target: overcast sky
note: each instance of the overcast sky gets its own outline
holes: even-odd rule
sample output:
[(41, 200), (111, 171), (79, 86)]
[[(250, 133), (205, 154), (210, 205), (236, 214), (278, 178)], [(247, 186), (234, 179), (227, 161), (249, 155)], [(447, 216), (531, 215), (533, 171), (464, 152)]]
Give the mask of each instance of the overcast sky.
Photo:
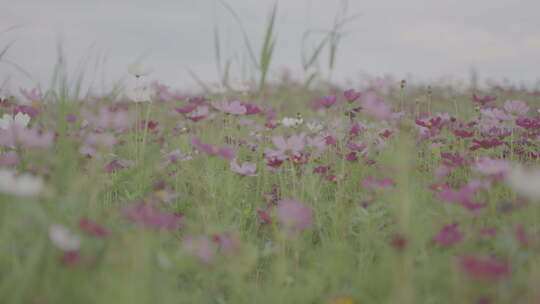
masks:
[[(0, 47), (14, 40), (6, 59), (19, 65), (31, 74), (32, 81), (7, 64), (0, 64), (0, 84), (8, 78), (12, 87), (31, 86), (38, 82), (47, 88), (57, 53), (56, 44), (61, 36), (70, 67), (74, 68), (80, 60), (88, 58), (87, 74), (96, 84), (107, 83), (126, 77), (128, 82), (127, 66), (142, 55), (146, 55), (145, 62), (156, 70), (149, 78), (161, 81), (174, 87), (194, 87), (195, 83), (186, 71), (187, 66), (208, 82), (216, 79), (213, 40), (213, 27), (217, 25), (224, 40), (224, 56), (236, 56), (239, 61), (245, 53), (239, 28), (230, 15), (217, 0), (161, 0), (157, 1), (129, 0), (48, 0), (6, 0), (0, 12), (0, 29), (19, 24), (18, 29), (0, 35)], [(475, 67), (483, 79), (490, 78), (501, 80), (506, 77), (514, 82), (536, 83), (540, 76), (540, 2), (536, 0), (412, 0), (402, 1), (388, 0), (370, 1), (352, 0), (348, 12), (361, 16), (348, 26), (349, 33), (340, 47), (334, 78), (338, 80), (349, 79), (357, 82), (362, 73), (375, 75), (393, 74), (396, 78), (433, 79), (449, 76), (466, 79), (471, 67)], [(279, 2), (276, 53), (274, 71), (286, 67), (301, 77), (300, 47), (303, 33), (309, 29), (329, 29), (339, 8), (339, 0), (288, 0)], [(265, 21), (273, 0), (228, 0), (229, 4), (238, 12), (250, 36), (258, 46), (264, 31)], [(239, 78), (240, 64), (236, 63), (235, 76)]]

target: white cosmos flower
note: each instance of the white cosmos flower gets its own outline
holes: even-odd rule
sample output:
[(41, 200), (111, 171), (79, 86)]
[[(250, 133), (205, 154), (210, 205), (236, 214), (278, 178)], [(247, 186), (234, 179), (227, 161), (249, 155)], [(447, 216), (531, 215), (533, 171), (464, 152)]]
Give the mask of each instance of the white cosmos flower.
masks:
[(8, 114), (4, 114), (0, 120), (0, 129), (6, 130), (10, 128), (14, 124), (21, 127), (26, 127), (30, 121), (30, 116), (21, 112), (19, 112), (13, 117), (12, 115)]
[(316, 133), (320, 132), (323, 128), (323, 125), (317, 122), (313, 121), (309, 122), (307, 122), (306, 125), (311, 132)]
[(137, 63), (130, 64), (128, 67), (128, 72), (136, 77), (147, 76), (153, 72), (153, 68), (147, 66), (143, 66), (140, 62), (135, 62)]
[(511, 189), (512, 189), (517, 193), (527, 198), (534, 200), (540, 201), (540, 169), (528, 169), (520, 165), (516, 165), (510, 169), (507, 175), (507, 182)]
[(150, 101), (152, 97), (153, 93), (154, 92), (150, 89), (146, 87), (140, 87), (142, 88), (129, 89), (125, 91), (125, 95), (134, 102), (143, 102)]
[(295, 127), (302, 124), (303, 123), (303, 119), (299, 118), (296, 118), (286, 117), (282, 119), (281, 124), (286, 127)]
[(18, 196), (23, 196), (27, 197), (34, 196), (38, 195), (43, 189), (44, 184), (42, 179), (28, 174), (23, 174), (16, 176), (15, 172), (10, 170), (4, 169), (0, 169), (0, 193), (4, 193), (13, 195)]
[(51, 241), (55, 246), (64, 251), (75, 251), (81, 248), (81, 241), (80, 237), (76, 235), (71, 233), (68, 228), (62, 225), (55, 224), (49, 227), (49, 237)]

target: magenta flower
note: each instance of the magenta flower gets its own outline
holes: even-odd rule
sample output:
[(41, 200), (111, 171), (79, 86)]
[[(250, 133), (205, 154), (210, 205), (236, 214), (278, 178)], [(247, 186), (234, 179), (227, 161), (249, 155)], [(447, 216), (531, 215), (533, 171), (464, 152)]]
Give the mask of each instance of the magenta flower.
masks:
[(493, 281), (502, 279), (510, 274), (510, 266), (508, 262), (492, 257), (477, 257), (470, 255), (465, 255), (458, 258), (458, 267), (468, 275), (474, 278), (479, 279), (489, 280)]
[(125, 168), (132, 167), (135, 163), (134, 161), (121, 159), (122, 160), (113, 160), (107, 164), (104, 168), (105, 173), (111, 173)]
[(461, 233), (457, 230), (460, 224), (456, 222), (450, 225), (445, 225), (441, 230), (437, 236), (433, 237), (432, 241), (436, 242), (441, 245), (446, 246), (452, 245), (462, 240), (463, 237)]
[(474, 103), (478, 103), (482, 105), (484, 105), (490, 102), (496, 101), (497, 98), (493, 96), (486, 96), (482, 98), (477, 97), (477, 95), (473, 93), (472, 100)]
[(489, 108), (487, 109), (482, 109), (481, 112), (484, 116), (492, 119), (505, 121), (508, 120), (514, 120), (514, 116), (500, 109), (496, 108)]
[(504, 104), (504, 109), (511, 115), (515, 117), (522, 117), (526, 115), (530, 109), (528, 105), (524, 102), (520, 100), (507, 100)]
[(149, 228), (157, 230), (176, 230), (180, 228), (182, 223), (180, 214), (174, 213), (162, 212), (150, 205), (144, 203), (140, 203), (135, 205), (124, 208), (123, 213), (126, 218), (134, 222), (142, 225)]
[(356, 92), (354, 89), (351, 89), (344, 91), (344, 95), (348, 102), (350, 102), (350, 103), (355, 101), (361, 97), (361, 93), (360, 92)]
[(198, 262), (204, 265), (209, 265), (214, 261), (216, 248), (215, 247), (207, 236), (202, 235), (196, 238), (186, 237), (183, 241), (183, 247), (188, 253), (197, 258)]
[(242, 115), (247, 113), (247, 111), (246, 107), (236, 100), (229, 103), (226, 99), (225, 99), (220, 102), (216, 102), (212, 103), (212, 106), (216, 109), (222, 112), (229, 114), (238, 115)]
[(103, 239), (107, 238), (109, 234), (109, 230), (103, 226), (86, 217), (84, 217), (80, 219), (79, 224), (79, 228), (83, 231), (90, 235), (92, 235)]
[(337, 99), (337, 96), (335, 95), (329, 95), (331, 96), (326, 96), (319, 99), (314, 103), (315, 108), (320, 108), (322, 107), (329, 108), (336, 103)]
[(200, 151), (208, 154), (212, 156), (218, 156), (226, 159), (231, 160), (235, 158), (235, 153), (234, 149), (227, 147), (214, 147), (214, 146), (210, 144), (206, 144), (202, 143), (199, 137), (194, 137), (191, 141), (191, 145), (195, 148)]
[(287, 199), (279, 202), (277, 208), (277, 217), (279, 221), (284, 227), (288, 233), (292, 236), (296, 236), (302, 231), (307, 229), (311, 227), (313, 223), (313, 219), (312, 210), (310, 206), (301, 203), (297, 200), (293, 199)]
[(493, 139), (478, 140), (474, 140), (472, 141), (476, 144), (468, 148), (470, 151), (474, 151), (479, 149), (481, 148), (486, 149), (493, 148), (499, 146), (503, 144), (503, 142), (502, 142), (496, 138), (491, 138)]
[(231, 171), (235, 172), (241, 175), (250, 176), (258, 176), (255, 173), (258, 164), (254, 163), (245, 162), (240, 166), (239, 166), (236, 159), (232, 159), (234, 160), (231, 160)]
[(196, 109), (198, 107), (195, 105), (188, 105), (181, 108), (177, 108), (174, 110), (178, 113), (182, 114), (186, 114), (190, 113)]

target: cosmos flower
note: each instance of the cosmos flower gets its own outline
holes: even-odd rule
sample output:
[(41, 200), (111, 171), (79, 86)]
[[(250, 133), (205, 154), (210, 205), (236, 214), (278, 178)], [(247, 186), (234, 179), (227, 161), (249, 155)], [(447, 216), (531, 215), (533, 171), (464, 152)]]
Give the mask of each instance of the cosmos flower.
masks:
[(95, 222), (89, 218), (88, 217), (84, 217), (80, 219), (79, 224), (79, 228), (83, 231), (90, 235), (92, 235), (103, 239), (107, 238), (109, 234), (109, 230), (103, 226)]
[(281, 120), (281, 124), (286, 127), (296, 127), (300, 125), (304, 122), (304, 120), (300, 118), (296, 118), (286, 117)]
[(240, 166), (239, 166), (236, 159), (232, 159), (234, 160), (231, 160), (231, 171), (235, 172), (241, 175), (250, 176), (258, 176), (255, 173), (258, 164), (254, 163), (245, 162)]
[(471, 255), (463, 255), (458, 258), (458, 265), (460, 269), (473, 278), (489, 280), (493, 281), (502, 279), (510, 274), (510, 267), (509, 263), (503, 260), (492, 257), (479, 257)]
[(181, 219), (181, 214), (171, 213), (167, 212), (163, 212), (150, 205), (144, 203), (140, 203), (135, 205), (124, 208), (123, 212), (125, 217), (130, 220), (143, 226), (157, 230), (176, 230), (180, 228), (182, 224)]
[(507, 176), (506, 181), (510, 188), (520, 195), (530, 199), (536, 201), (540, 200), (540, 169), (536, 168), (526, 168), (521, 165), (514, 165), (508, 172)]
[(27, 127), (30, 121), (30, 116), (21, 112), (20, 112), (13, 116), (8, 114), (4, 114), (0, 120), (0, 129), (4, 130), (8, 130), (9, 129), (14, 125), (21, 127)]
[(474, 172), (486, 175), (497, 177), (501, 177), (505, 175), (509, 171), (510, 167), (509, 163), (504, 160), (498, 159), (493, 159), (486, 157), (480, 157), (476, 162), (473, 167)]
[(213, 102), (212, 105), (214, 108), (222, 112), (229, 114), (238, 115), (242, 115), (247, 113), (247, 110), (245, 106), (240, 103), (241, 102), (237, 100), (230, 102), (229, 102), (225, 99), (224, 99), (220, 102)]
[(81, 246), (81, 241), (80, 237), (70, 232), (68, 228), (62, 225), (56, 224), (49, 227), (49, 237), (52, 243), (58, 248), (63, 251), (70, 252), (79, 250)]
[(387, 119), (391, 117), (392, 113), (392, 109), (388, 103), (388, 102), (373, 95), (369, 95), (364, 97), (362, 101), (363, 108), (366, 112), (372, 116), (377, 119)]
[(448, 245), (452, 245), (462, 240), (463, 236), (462, 235), (457, 229), (458, 229), (460, 224), (458, 223), (454, 223), (452, 224), (443, 226), (441, 230), (437, 236), (433, 237), (433, 241), (441, 245), (448, 246)]
[(25, 173), (18, 175), (13, 171), (6, 169), (0, 169), (0, 193), (4, 193), (12, 195), (24, 197), (28, 197), (37, 196), (44, 189), (44, 184), (42, 179)]
[(293, 199), (287, 199), (279, 202), (277, 208), (277, 217), (279, 221), (283, 226), (288, 233), (292, 236), (296, 236), (302, 231), (307, 229), (311, 227), (313, 223), (313, 219), (312, 210), (310, 206), (301, 203), (297, 200)]
[(529, 107), (524, 101), (518, 100), (507, 100), (504, 104), (504, 109), (511, 115), (515, 117), (522, 117), (526, 115), (529, 111)]

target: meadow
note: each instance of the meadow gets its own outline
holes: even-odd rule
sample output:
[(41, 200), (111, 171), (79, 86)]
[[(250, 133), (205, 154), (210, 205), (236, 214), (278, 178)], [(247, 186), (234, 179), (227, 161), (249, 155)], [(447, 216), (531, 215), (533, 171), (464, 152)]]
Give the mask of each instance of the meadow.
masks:
[(345, 87), (326, 81), (313, 71), (323, 48), (328, 50), (331, 71), (347, 17), (337, 18), (334, 27), (303, 61), (307, 77), (301, 82), (288, 77), (268, 80), (276, 38), (273, 30), (276, 7), (269, 16), (260, 56), (256, 56), (247, 38), (246, 43), (258, 75), (251, 83), (235, 89), (229, 82), (231, 63), (220, 54), (220, 33), (215, 31), (216, 58), (223, 89), (203, 88), (199, 94), (187, 94), (161, 83), (148, 81), (151, 70), (138, 63), (127, 68), (135, 86), (115, 87), (105, 94), (80, 94), (80, 79), (61, 72), (61, 60), (50, 89), (22, 88), (16, 92), (2, 91), (0, 98), (0, 303), (50, 304), (55, 303), (314, 303), (347, 304), (380, 303), (540, 303), (540, 205), (539, 139), (540, 135), (540, 91), (507, 85), (457, 87), (440, 82), (421, 85), (398, 80), (374, 78), (364, 84)]

